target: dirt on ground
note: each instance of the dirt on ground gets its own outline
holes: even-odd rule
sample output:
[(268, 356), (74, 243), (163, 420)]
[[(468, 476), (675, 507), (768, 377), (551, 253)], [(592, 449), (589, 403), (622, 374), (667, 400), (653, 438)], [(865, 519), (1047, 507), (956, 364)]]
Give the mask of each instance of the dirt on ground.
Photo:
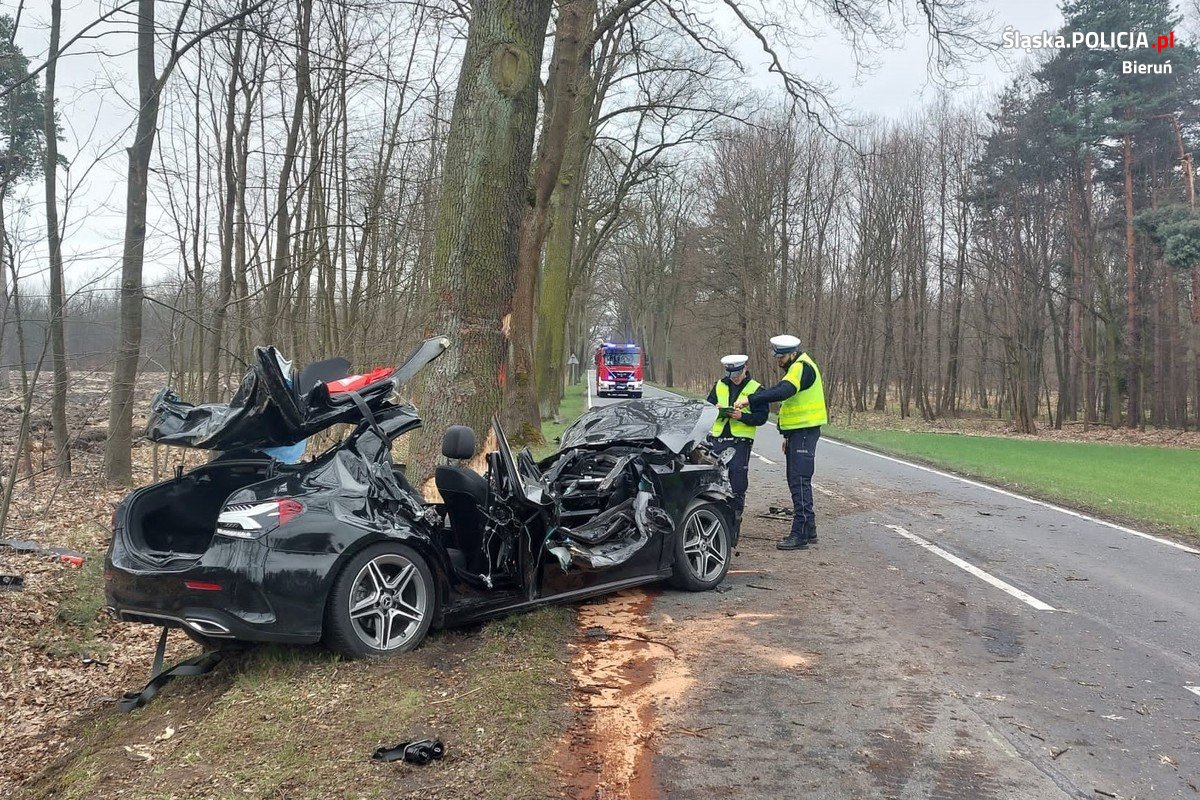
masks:
[[(103, 614), (103, 558), (109, 542), (112, 510), (128, 489), (107, 486), (100, 480), (107, 411), (108, 375), (82, 373), (74, 376), (70, 395), (73, 477), (59, 479), (53, 468), (47, 395), (39, 394), (34, 401), (28, 457), (20, 458), (6, 526), (0, 538), (71, 551), (67, 557), (47, 550), (20, 550), (0, 545), (0, 574), (19, 576), (24, 584), (19, 590), (0, 590), (0, 715), (6, 722), (0, 729), (0, 794), (69, 750), (77, 736), (77, 720), (99, 709), (109, 707), (123, 692), (145, 682), (158, 637), (154, 628), (118, 624)], [(8, 481), (23, 407), (21, 398), (12, 394), (0, 402), (0, 471)], [(169, 470), (164, 453), (145, 445), (134, 450), (134, 483), (147, 483)], [(181, 634), (169, 647), (166, 657), (179, 659), (198, 650)], [(150, 375), (142, 395), (148, 396), (156, 378)], [(175, 460), (183, 464), (183, 452), (176, 452)], [(74, 554), (83, 557), (78, 567)]]

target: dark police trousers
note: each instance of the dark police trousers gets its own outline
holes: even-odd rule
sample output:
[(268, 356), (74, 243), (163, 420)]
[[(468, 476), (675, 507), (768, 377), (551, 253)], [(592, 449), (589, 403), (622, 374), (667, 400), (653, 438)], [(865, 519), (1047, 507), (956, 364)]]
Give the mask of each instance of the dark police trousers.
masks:
[(820, 426), (785, 431), (787, 480), (793, 503), (794, 515), (791, 532), (793, 536), (806, 536), (805, 530), (815, 528), (815, 518), (813, 503), (812, 477), (814, 473), (815, 452), (820, 435)]
[(732, 504), (735, 518), (734, 530), (736, 535), (739, 531), (745, 503), (745, 498), (748, 487), (748, 472), (753, 440), (741, 437), (715, 437), (709, 436), (709, 440), (712, 444), (714, 454), (719, 454), (727, 449), (734, 449), (734, 454), (727, 466), (734, 495)]

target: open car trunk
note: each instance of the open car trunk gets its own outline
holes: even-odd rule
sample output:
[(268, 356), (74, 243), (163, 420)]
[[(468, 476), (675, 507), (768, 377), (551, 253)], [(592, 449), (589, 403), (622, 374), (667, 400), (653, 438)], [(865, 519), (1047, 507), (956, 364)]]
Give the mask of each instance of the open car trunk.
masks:
[(196, 560), (207, 550), (215, 533), (218, 519), (228, 497), (241, 489), (267, 479), (278, 465), (265, 459), (213, 462), (174, 479), (147, 487), (134, 495), (125, 513), (125, 543), (142, 559), (160, 564), (178, 560)]

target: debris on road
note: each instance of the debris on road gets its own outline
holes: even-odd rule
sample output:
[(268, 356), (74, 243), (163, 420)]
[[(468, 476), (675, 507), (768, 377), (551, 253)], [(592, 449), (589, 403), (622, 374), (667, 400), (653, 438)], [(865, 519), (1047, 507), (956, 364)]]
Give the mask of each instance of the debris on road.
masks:
[(789, 521), (794, 517), (794, 509), (786, 507), (769, 506), (766, 513), (760, 513), (757, 515), (759, 518)]
[(24, 577), (20, 575), (10, 574), (0, 574), (0, 590), (5, 590), (18, 591), (23, 589), (24, 585)]

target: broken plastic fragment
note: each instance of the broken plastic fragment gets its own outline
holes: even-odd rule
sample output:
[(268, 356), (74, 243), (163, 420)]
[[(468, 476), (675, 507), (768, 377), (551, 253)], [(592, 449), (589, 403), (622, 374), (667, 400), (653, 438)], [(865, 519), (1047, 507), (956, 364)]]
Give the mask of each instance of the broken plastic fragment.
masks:
[(558, 561), (561, 568), (565, 573), (568, 569), (572, 559), (571, 551), (566, 546), (558, 545), (560, 546), (548, 547), (550, 553), (554, 555)]

